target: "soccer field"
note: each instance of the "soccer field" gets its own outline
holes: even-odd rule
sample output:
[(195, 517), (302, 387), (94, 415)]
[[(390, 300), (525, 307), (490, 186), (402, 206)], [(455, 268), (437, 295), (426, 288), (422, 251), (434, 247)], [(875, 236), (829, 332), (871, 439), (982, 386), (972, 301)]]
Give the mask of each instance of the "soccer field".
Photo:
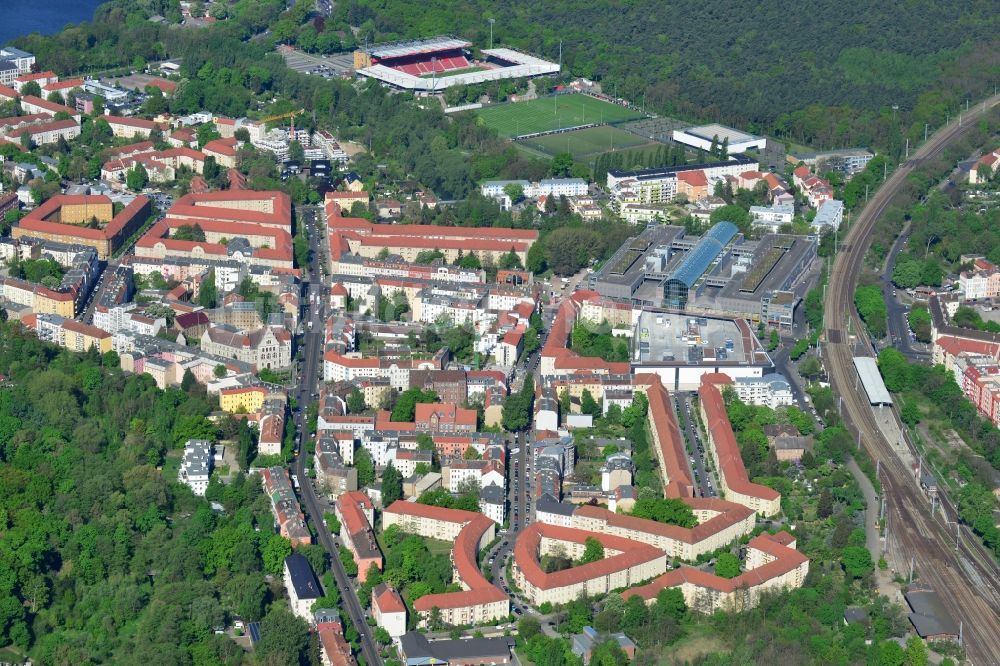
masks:
[(513, 137), (594, 123), (614, 123), (641, 118), (642, 114), (632, 110), (582, 94), (562, 95), (523, 102), (509, 103), (485, 107), (476, 112), (482, 124), (496, 129), (501, 136)]
[(639, 148), (646, 146), (653, 148), (660, 145), (614, 127), (602, 126), (546, 135), (520, 140), (516, 144), (551, 156), (561, 152), (567, 152), (573, 155), (575, 161), (588, 162), (598, 155), (606, 152)]

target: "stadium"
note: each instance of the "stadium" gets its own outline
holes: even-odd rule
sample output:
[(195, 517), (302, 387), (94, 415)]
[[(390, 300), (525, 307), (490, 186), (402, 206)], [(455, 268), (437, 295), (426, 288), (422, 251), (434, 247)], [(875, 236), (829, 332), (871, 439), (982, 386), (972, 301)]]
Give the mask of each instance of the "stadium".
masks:
[(507, 48), (486, 49), (481, 51), (482, 60), (472, 59), (470, 42), (449, 36), (442, 36), (429, 39), (383, 44), (361, 49), (354, 53), (354, 65), (357, 75), (375, 79), (395, 87), (420, 93), (438, 93), (451, 86), (476, 84), (505, 79), (531, 77), (559, 73), (559, 65)]

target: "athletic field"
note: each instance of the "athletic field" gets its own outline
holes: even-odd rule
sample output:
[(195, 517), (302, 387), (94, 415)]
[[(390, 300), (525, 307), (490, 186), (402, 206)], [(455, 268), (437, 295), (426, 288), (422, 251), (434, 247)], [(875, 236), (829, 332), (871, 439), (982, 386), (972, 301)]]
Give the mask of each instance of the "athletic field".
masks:
[(661, 145), (617, 128), (608, 126), (601, 126), (534, 137), (517, 141), (515, 145), (549, 156), (564, 152), (571, 153), (575, 161), (586, 163), (590, 162), (599, 155), (606, 152), (627, 150), (633, 151), (645, 148), (654, 150)]
[(632, 110), (582, 94), (571, 94), (544, 98), (522, 102), (501, 104), (485, 107), (476, 112), (481, 123), (488, 127), (495, 128), (501, 136), (511, 137), (595, 123), (614, 123), (641, 118), (642, 114)]

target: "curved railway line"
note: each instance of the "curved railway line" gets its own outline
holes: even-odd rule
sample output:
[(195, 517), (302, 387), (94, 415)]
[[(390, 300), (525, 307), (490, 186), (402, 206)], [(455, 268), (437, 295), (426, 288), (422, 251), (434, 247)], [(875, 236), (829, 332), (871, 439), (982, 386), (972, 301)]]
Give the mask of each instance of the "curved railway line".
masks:
[[(869, 201), (847, 234), (844, 248), (837, 256), (830, 275), (824, 314), (826, 323), (824, 355), (831, 382), (842, 399), (842, 414), (871, 456), (881, 464), (882, 493), (885, 498), (889, 537), (894, 543), (897, 552), (913, 557), (919, 581), (936, 591), (947, 609), (962, 626), (967, 654), (973, 665), (1000, 664), (1000, 571), (994, 558), (965, 525), (957, 526), (949, 520), (957, 517), (954, 504), (941, 494), (941, 501), (949, 522), (942, 521), (939, 510), (935, 516), (931, 515), (930, 506), (913, 474), (896, 454), (879, 429), (868, 401), (853, 388), (855, 371), (852, 361), (854, 354), (848, 330), (852, 330), (868, 350), (872, 348), (853, 302), (853, 293), (875, 226), (909, 174), (927, 159), (935, 157), (946, 147), (959, 138), (988, 111), (1000, 104), (1000, 94), (971, 109), (958, 121), (953, 122), (938, 131), (915, 153), (914, 157), (895, 171)], [(956, 530), (961, 531), (961, 540), (956, 544)]]

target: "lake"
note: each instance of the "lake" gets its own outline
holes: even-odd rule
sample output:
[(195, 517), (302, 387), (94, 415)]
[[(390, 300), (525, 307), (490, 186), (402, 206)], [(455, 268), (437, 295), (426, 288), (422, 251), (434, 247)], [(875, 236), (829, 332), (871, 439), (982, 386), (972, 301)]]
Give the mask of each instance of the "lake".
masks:
[(17, 37), (33, 32), (48, 34), (58, 32), (67, 24), (90, 20), (95, 9), (104, 0), (0, 0), (0, 46)]

